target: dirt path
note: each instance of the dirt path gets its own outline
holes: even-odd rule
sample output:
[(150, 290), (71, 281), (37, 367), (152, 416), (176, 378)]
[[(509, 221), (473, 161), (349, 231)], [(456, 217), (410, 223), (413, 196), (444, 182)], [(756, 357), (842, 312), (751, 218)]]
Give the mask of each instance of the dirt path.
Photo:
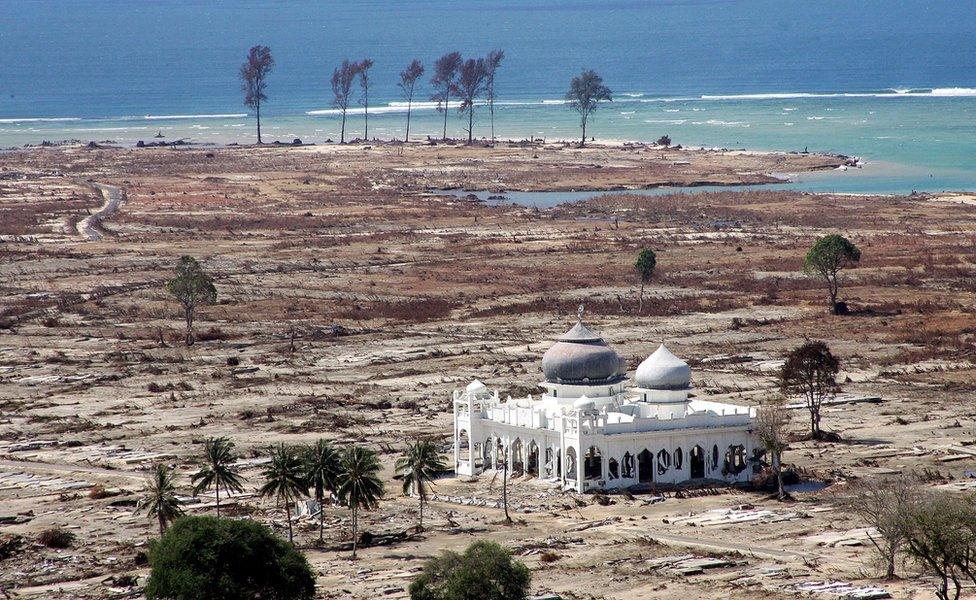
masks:
[(97, 241), (104, 238), (104, 233), (100, 226), (102, 222), (116, 214), (120, 206), (124, 200), (124, 194), (120, 188), (108, 184), (94, 183), (94, 187), (99, 190), (105, 199), (104, 203), (100, 209), (80, 221), (77, 225), (77, 229), (80, 234), (93, 241)]

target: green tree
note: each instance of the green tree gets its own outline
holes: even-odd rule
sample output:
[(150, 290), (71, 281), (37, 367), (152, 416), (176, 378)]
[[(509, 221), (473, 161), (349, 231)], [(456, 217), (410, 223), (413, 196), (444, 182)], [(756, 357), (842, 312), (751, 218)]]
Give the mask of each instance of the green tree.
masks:
[(324, 502), (326, 494), (335, 492), (338, 486), (337, 479), (342, 467), (341, 453), (328, 441), (324, 439), (319, 439), (306, 450), (304, 467), (306, 479), (314, 491), (314, 495), (320, 506), (319, 519), (319, 543), (323, 543), (324, 515)]
[(216, 513), (218, 520), (220, 516), (220, 492), (222, 488), (229, 494), (233, 492), (239, 493), (243, 491), (243, 479), (233, 464), (238, 458), (234, 450), (234, 443), (226, 437), (212, 437), (206, 440), (204, 450), (204, 464), (201, 469), (191, 476), (191, 481), (194, 485), (194, 494), (213, 488), (216, 495)]
[(656, 267), (656, 254), (652, 249), (646, 248), (639, 252), (635, 265), (635, 269), (639, 277), (641, 285), (640, 290), (638, 312), (641, 313), (643, 309), (644, 290), (645, 284), (651, 280)]
[(360, 100), (360, 104), (364, 107), (364, 140), (368, 142), (368, 121), (369, 93), (370, 77), (369, 72), (374, 64), (374, 60), (367, 58), (357, 63), (357, 72), (363, 95)]
[(333, 98), (332, 105), (341, 111), (341, 123), (340, 144), (344, 144), (344, 136), (347, 112), (352, 92), (352, 86), (358, 74), (359, 65), (356, 61), (351, 62), (346, 59), (334, 70), (330, 81), (333, 93)]
[(423, 571), (409, 586), (411, 600), (522, 600), (526, 598), (531, 580), (531, 572), (522, 562), (513, 559), (510, 552), (495, 542), (480, 540), (472, 544), (461, 554), (451, 551), (444, 551), (438, 556), (427, 561)]
[(582, 133), (580, 147), (585, 146), (586, 128), (589, 118), (596, 110), (600, 102), (605, 101), (612, 102), (612, 91), (603, 84), (602, 77), (592, 70), (585, 70), (578, 76), (574, 77), (571, 81), (569, 90), (565, 96), (568, 106), (580, 114)]
[(435, 91), (430, 100), (437, 102), (438, 110), (444, 113), (442, 140), (446, 140), (447, 113), (451, 94), (457, 91), (457, 76), (462, 63), (461, 53), (455, 51), (446, 54), (437, 59), (434, 68), (434, 74), (430, 82)]
[(358, 527), (358, 513), (360, 509), (369, 510), (376, 508), (384, 492), (383, 482), (379, 479), (380, 463), (377, 455), (374, 451), (358, 446), (354, 446), (343, 452), (342, 470), (338, 478), (338, 496), (343, 503), (351, 508), (352, 514), (352, 557), (356, 558)]
[(782, 454), (788, 446), (786, 435), (790, 417), (786, 409), (781, 404), (770, 404), (759, 407), (755, 424), (755, 432), (759, 441), (769, 455), (772, 469), (777, 482), (777, 495), (780, 500), (785, 498), (782, 469)]
[(486, 73), (485, 82), (485, 95), (489, 110), (490, 118), (491, 141), (493, 145), (495, 141), (494, 118), (494, 105), (496, 96), (495, 85), (495, 77), (498, 69), (505, 55), (503, 50), (498, 49), (490, 52), (485, 59), (485, 69)]
[(205, 273), (199, 263), (193, 258), (189, 256), (182, 256), (177, 265), (175, 277), (166, 283), (166, 290), (177, 299), (183, 307), (186, 325), (185, 342), (187, 346), (193, 345), (193, 325), (196, 308), (203, 304), (213, 304), (216, 300), (216, 290), (212, 278)]
[(427, 440), (418, 440), (409, 444), (402, 458), (398, 459), (395, 466), (397, 472), (403, 476), (403, 494), (408, 495), (416, 493), (419, 499), (419, 529), (423, 531), (423, 509), (428, 497), (428, 490), (437, 474), (446, 469), (446, 465), (434, 442)]
[(407, 68), (400, 73), (400, 81), (398, 85), (402, 92), (403, 96), (406, 100), (408, 105), (406, 127), (404, 141), (409, 143), (409, 136), (412, 102), (415, 90), (417, 80), (423, 75), (425, 69), (420, 60), (414, 59)]
[(148, 478), (145, 494), (137, 503), (137, 512), (145, 512), (148, 517), (157, 519), (161, 536), (164, 534), (168, 525), (184, 514), (176, 495), (175, 481), (175, 472), (163, 464), (157, 464)]
[(788, 356), (781, 372), (781, 385), (785, 394), (802, 395), (810, 415), (811, 436), (818, 440), (822, 435), (820, 427), (822, 405), (825, 400), (835, 395), (838, 389), (836, 378), (840, 368), (840, 363), (823, 341), (811, 341), (792, 351)]
[(808, 275), (820, 278), (827, 284), (831, 312), (837, 315), (837, 299), (839, 288), (839, 274), (842, 270), (859, 262), (861, 257), (861, 252), (855, 245), (844, 237), (836, 234), (832, 234), (820, 238), (809, 250), (804, 261), (804, 270)]
[(473, 138), (473, 122), (476, 98), (483, 93), (487, 72), (484, 59), (469, 59), (463, 62), (458, 70), (457, 91), (461, 101), (458, 108), (459, 114), (468, 113), (468, 138), (467, 143), (471, 145)]
[(275, 62), (267, 46), (257, 45), (250, 48), (247, 58), (240, 69), (240, 77), (244, 94), (244, 104), (256, 111), (257, 139), (258, 144), (262, 144), (261, 131), (261, 103), (268, 99), (266, 94), (267, 84), (266, 80), (269, 73), (274, 68)]
[(160, 539), (151, 542), (149, 552), (151, 571), (145, 591), (148, 600), (237, 600), (241, 599), (310, 600), (315, 596), (315, 577), (305, 557), (263, 525), (249, 520), (219, 520), (213, 517), (183, 517), (175, 522)]
[(293, 544), (293, 532), (291, 516), (291, 506), (293, 502), (308, 495), (309, 484), (301, 457), (295, 449), (279, 443), (272, 449), (271, 462), (263, 473), (265, 482), (259, 491), (260, 495), (266, 497), (275, 497), (278, 502), (283, 503), (287, 521), (289, 534), (289, 542)]

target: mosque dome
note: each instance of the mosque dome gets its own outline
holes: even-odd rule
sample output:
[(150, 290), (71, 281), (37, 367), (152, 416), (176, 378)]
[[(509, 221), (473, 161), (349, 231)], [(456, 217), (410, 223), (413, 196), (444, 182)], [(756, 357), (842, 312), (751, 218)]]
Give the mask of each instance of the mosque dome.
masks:
[(673, 354), (662, 344), (659, 348), (641, 363), (636, 370), (635, 379), (638, 388), (657, 390), (678, 390), (690, 388), (691, 382), (691, 370), (688, 364)]
[(545, 353), (542, 360), (542, 366), (546, 381), (552, 383), (584, 385), (602, 384), (619, 381), (626, 374), (626, 365), (616, 352), (597, 334), (587, 328), (580, 320), (567, 332), (560, 337)]
[(477, 396), (482, 394), (487, 393), (488, 389), (483, 383), (476, 379), (470, 383), (466, 386), (465, 390), (468, 394)]

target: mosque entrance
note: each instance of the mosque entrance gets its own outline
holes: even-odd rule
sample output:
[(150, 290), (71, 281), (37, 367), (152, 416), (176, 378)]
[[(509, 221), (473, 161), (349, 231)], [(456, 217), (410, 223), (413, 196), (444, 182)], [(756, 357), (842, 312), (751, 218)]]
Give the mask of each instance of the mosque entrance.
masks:
[(649, 483), (653, 481), (654, 460), (652, 454), (649, 450), (645, 449), (638, 454), (638, 479), (639, 483)]
[(690, 477), (693, 479), (700, 479), (705, 477), (705, 457), (703, 448), (697, 445), (693, 447), (690, 453)]

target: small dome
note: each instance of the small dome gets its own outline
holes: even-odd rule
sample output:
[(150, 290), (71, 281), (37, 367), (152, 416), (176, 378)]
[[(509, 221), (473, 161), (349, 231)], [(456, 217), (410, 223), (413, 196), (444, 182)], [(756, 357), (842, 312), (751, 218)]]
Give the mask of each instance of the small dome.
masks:
[(688, 364), (673, 354), (662, 344), (659, 348), (639, 365), (636, 371), (635, 380), (638, 387), (644, 389), (673, 390), (688, 389), (691, 384), (691, 370)]
[(466, 386), (465, 390), (468, 394), (475, 395), (479, 395), (487, 392), (487, 387), (483, 383), (476, 379), (470, 383)]
[(542, 360), (542, 366), (546, 381), (552, 383), (575, 384), (599, 384), (618, 381), (626, 372), (626, 363), (606, 343), (599, 335), (591, 331), (581, 322), (577, 322), (570, 330), (560, 337), (545, 353)]
[(574, 401), (573, 407), (577, 410), (586, 411), (591, 410), (595, 408), (595, 403), (584, 395)]

